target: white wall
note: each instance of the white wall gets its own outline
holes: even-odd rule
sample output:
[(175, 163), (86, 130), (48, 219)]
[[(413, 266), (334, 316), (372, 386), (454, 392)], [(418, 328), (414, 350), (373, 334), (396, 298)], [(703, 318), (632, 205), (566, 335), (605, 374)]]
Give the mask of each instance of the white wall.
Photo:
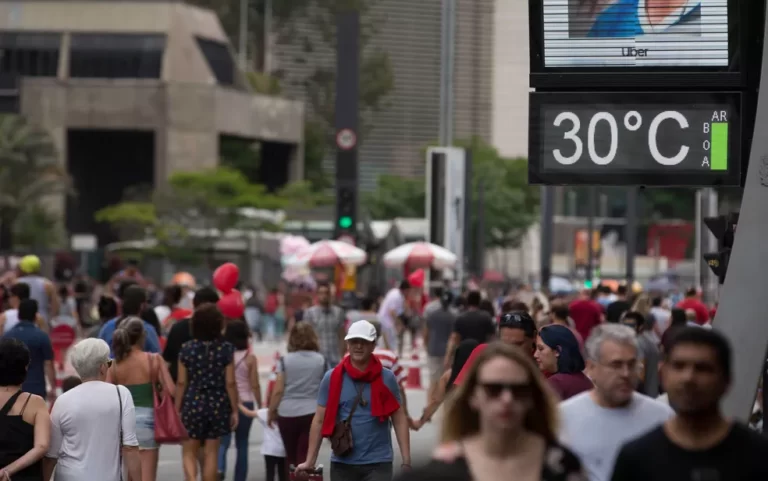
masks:
[(493, 97), (492, 142), (503, 156), (527, 156), (529, 71), (529, 51), (528, 2), (523, 0), (495, 0), (495, 20)]

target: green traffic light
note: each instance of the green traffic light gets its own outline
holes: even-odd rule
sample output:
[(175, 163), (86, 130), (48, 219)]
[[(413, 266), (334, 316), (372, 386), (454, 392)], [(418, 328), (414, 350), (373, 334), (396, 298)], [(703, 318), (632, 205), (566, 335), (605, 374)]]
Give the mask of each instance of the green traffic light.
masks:
[(353, 222), (351, 217), (347, 216), (342, 216), (344, 217), (340, 217), (338, 222), (340, 227), (346, 229), (350, 228), (352, 226)]

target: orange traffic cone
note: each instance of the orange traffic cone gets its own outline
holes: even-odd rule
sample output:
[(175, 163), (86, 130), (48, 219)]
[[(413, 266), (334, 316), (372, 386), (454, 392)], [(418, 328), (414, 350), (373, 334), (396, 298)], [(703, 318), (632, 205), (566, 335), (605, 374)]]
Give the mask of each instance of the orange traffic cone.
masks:
[(407, 376), (406, 381), (406, 388), (411, 389), (422, 389), (421, 378), (421, 367), (419, 361), (419, 355), (415, 351), (412, 355), (411, 364), (408, 368)]

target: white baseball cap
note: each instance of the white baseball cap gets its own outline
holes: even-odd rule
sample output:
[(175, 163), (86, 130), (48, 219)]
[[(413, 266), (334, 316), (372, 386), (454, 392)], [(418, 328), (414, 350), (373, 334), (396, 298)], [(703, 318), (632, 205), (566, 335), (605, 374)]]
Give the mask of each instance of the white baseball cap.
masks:
[(358, 339), (362, 339), (371, 342), (375, 342), (377, 338), (376, 330), (373, 324), (365, 320), (360, 320), (350, 325), (345, 340)]

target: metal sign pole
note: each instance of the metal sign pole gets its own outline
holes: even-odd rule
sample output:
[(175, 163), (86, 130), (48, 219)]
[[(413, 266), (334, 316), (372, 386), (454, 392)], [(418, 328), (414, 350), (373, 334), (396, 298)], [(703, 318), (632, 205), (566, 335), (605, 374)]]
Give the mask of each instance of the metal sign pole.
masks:
[[(724, 414), (746, 422), (752, 413), (758, 380), (762, 375), (768, 341), (768, 323), (765, 319), (765, 314), (768, 310), (768, 298), (765, 294), (765, 282), (768, 271), (768, 250), (765, 245), (765, 240), (768, 236), (768, 224), (765, 220), (765, 207), (768, 203), (768, 135), (755, 135), (753, 137), (738, 226), (730, 259), (726, 280), (722, 288), (715, 326), (731, 341), (733, 349), (733, 378), (731, 388), (723, 403)], [(763, 49), (760, 85), (754, 131), (763, 133), (768, 129), (768, 47)], [(768, 34), (768, 14), (764, 28)]]

